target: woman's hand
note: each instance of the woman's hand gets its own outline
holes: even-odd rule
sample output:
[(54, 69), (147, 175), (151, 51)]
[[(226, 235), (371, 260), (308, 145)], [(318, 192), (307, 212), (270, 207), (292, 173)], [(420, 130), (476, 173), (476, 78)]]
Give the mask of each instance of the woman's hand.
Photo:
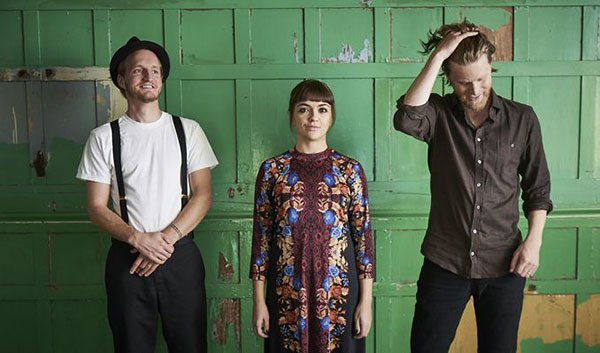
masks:
[(266, 304), (263, 299), (263, 301), (255, 302), (253, 306), (253, 317), (252, 319), (254, 332), (260, 337), (264, 338), (268, 338), (269, 328), (269, 315), (268, 310)]
[(365, 338), (368, 335), (371, 328), (372, 320), (372, 308), (370, 302), (366, 302), (360, 301), (356, 308), (354, 316), (354, 322), (355, 326), (354, 331), (354, 338), (357, 339)]

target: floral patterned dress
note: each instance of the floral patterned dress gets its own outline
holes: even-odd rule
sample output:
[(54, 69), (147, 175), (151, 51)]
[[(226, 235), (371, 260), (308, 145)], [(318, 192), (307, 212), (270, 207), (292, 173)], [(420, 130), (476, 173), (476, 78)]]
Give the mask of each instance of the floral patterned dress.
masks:
[(329, 352), (344, 353), (365, 352), (364, 339), (357, 340), (352, 337), (354, 313), (359, 297), (359, 279), (374, 278), (373, 248), (366, 181), (362, 167), (358, 162), (330, 149), (314, 154), (303, 154), (293, 149), (263, 162), (258, 173), (255, 196), (253, 242), (250, 269), (250, 278), (268, 282), (266, 299), (270, 318), (269, 338), (265, 342), (265, 352), (277, 353), (284, 352), (321, 353)]

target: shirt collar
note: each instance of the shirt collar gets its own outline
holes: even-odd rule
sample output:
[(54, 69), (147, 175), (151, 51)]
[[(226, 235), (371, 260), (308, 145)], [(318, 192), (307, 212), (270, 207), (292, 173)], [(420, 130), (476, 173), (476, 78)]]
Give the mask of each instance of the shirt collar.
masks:
[(502, 104), (499, 98), (493, 89), (491, 89), (490, 97), (491, 101), (491, 103), (489, 111), (489, 117), (492, 121), (496, 121), (499, 117), (498, 113), (501, 109)]
[[(491, 103), (489, 110), (489, 119), (493, 122), (497, 121), (500, 117), (499, 112), (502, 108), (502, 104), (500, 99), (492, 87), (490, 94)], [(457, 96), (453, 92), (452, 97), (452, 101), (456, 110), (467, 119), (465, 114), (461, 103)]]

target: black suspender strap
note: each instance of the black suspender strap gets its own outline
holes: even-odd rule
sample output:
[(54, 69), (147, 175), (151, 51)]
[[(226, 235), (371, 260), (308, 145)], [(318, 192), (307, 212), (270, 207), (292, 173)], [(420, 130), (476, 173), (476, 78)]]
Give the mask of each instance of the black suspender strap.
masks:
[(112, 134), (113, 158), (118, 188), (119, 200), (120, 209), (121, 217), (126, 224), (129, 220), (128, 216), (127, 201), (125, 194), (123, 178), (122, 172), (121, 153), (121, 147), (120, 130), (118, 122), (118, 118), (110, 123)]
[[(121, 143), (118, 119), (110, 123), (112, 134), (113, 157), (118, 188), (120, 210), (121, 212), (121, 217), (126, 224), (129, 220), (128, 216), (127, 201), (125, 193), (122, 170), (121, 155)], [(173, 123), (175, 128), (179, 143), (181, 155), (180, 179), (182, 194), (181, 193), (182, 210), (188, 202), (187, 165), (187, 150), (185, 136), (181, 119), (177, 116), (173, 115)]]
[(173, 122), (177, 135), (179, 142), (181, 156), (180, 179), (182, 194), (181, 193), (182, 210), (188, 202), (187, 163), (187, 151), (185, 134), (182, 123), (180, 117), (173, 115)]

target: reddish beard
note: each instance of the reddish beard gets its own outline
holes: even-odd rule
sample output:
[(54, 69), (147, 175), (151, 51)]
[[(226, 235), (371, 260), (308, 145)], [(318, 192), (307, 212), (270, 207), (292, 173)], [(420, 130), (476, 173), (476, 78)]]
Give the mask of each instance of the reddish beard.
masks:
[(463, 106), (467, 109), (474, 112), (479, 112), (483, 111), (486, 107), (490, 97), (490, 91), (489, 89), (482, 92), (481, 96), (478, 100), (474, 101), (470, 100), (467, 96), (460, 96), (459, 98)]

